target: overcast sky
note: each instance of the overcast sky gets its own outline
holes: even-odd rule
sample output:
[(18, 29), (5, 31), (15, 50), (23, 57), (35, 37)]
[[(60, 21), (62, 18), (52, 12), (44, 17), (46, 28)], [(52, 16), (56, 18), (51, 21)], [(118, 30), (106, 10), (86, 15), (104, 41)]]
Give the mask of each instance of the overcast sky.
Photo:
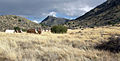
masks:
[(40, 21), (46, 17), (46, 16), (51, 15), (57, 17), (69, 18), (70, 19), (78, 17), (82, 15), (95, 7), (106, 1), (107, 0), (0, 0), (0, 14), (3, 15), (16, 15), (23, 16), (33, 21), (39, 22)]

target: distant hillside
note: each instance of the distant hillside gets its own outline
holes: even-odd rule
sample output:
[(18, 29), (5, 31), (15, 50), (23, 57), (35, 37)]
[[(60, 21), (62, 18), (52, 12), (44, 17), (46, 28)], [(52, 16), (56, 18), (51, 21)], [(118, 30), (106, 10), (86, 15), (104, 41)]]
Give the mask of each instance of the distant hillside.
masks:
[(23, 29), (35, 28), (40, 27), (40, 25), (29, 20), (25, 18), (19, 16), (13, 15), (4, 15), (0, 16), (0, 31), (4, 31), (6, 29), (14, 29), (14, 27), (19, 27)]
[(69, 27), (81, 27), (82, 26), (87, 27), (100, 26), (109, 25), (113, 25), (117, 23), (120, 23), (120, 0), (107, 0), (107, 1), (93, 9), (85, 14), (86, 15), (81, 16), (73, 21), (68, 22), (67, 25), (69, 25)]
[(63, 18), (57, 18), (52, 16), (48, 16), (48, 17), (44, 19), (41, 23), (42, 24), (43, 24), (47, 26), (51, 26), (60, 24), (64, 24), (70, 20)]

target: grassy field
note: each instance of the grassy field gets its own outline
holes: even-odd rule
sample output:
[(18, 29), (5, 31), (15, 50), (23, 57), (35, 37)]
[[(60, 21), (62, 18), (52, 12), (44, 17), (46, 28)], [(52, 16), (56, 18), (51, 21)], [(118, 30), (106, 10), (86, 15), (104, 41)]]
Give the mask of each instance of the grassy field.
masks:
[(87, 28), (83, 30), (79, 29), (73, 30), (67, 30), (69, 31), (65, 34), (53, 34), (49, 32), (44, 32), (41, 34), (36, 34), (20, 33), (14, 33), (10, 34), (8, 33), (0, 32), (0, 61), (5, 61), (3, 60), (10, 61), (119, 61), (120, 59), (120, 53), (113, 53), (109, 51), (101, 50), (95, 48), (95, 46), (99, 45), (102, 42), (109, 41), (109, 38), (112, 37), (118, 36), (120, 33), (120, 27), (100, 27), (96, 28)]

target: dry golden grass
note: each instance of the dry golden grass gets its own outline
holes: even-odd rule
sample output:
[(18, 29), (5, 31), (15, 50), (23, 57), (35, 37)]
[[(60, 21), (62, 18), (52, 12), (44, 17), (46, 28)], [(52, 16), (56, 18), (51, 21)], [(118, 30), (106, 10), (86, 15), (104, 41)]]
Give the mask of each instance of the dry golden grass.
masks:
[(110, 52), (104, 51), (100, 51), (94, 48), (95, 45), (98, 44), (102, 41), (108, 41), (108, 38), (112, 35), (120, 34), (120, 28), (118, 27), (101, 27), (97, 28), (87, 28), (83, 30), (78, 29), (74, 30), (68, 30), (67, 34), (53, 34), (49, 32), (43, 32), (40, 36), (39, 34), (35, 34), (21, 33), (22, 34), (16, 33), (12, 34), (1, 32), (0, 33), (0, 61), (5, 61), (3, 60), (10, 61), (118, 61), (120, 57), (120, 54), (114, 54)]

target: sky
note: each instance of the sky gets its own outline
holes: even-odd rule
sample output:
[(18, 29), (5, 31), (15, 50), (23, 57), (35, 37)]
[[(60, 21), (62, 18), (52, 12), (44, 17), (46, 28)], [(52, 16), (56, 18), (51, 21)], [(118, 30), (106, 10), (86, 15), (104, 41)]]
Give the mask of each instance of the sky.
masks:
[(106, 1), (107, 0), (0, 0), (0, 15), (16, 15), (24, 17), (37, 23), (41, 22), (44, 19), (48, 16), (60, 17), (61, 18), (74, 19), (80, 16), (81, 16), (92, 9), (98, 5), (99, 5)]

